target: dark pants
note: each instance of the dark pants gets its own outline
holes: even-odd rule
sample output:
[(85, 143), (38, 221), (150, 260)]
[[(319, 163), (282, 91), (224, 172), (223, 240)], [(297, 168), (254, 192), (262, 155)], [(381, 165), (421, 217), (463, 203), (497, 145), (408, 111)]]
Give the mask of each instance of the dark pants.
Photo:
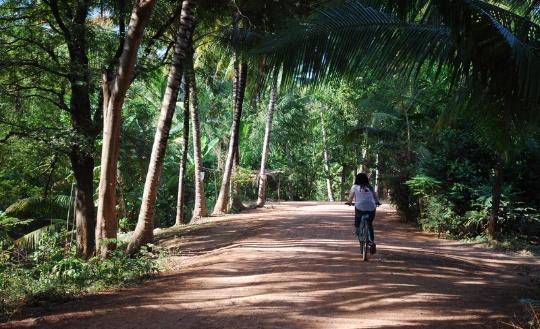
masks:
[(369, 215), (367, 222), (369, 237), (372, 242), (374, 242), (374, 235), (373, 222), (375, 215), (375, 210), (373, 211), (361, 211), (355, 208), (355, 222), (354, 224), (357, 229), (360, 225), (360, 223), (362, 216), (366, 214)]

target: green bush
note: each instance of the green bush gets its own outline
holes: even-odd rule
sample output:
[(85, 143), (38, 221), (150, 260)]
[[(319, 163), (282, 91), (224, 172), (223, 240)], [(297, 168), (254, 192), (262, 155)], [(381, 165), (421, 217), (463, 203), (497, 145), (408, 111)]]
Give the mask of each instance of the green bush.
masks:
[(74, 247), (66, 243), (66, 232), (45, 234), (38, 248), (29, 255), (22, 250), (6, 242), (0, 243), (1, 250), (0, 257), (0, 316), (5, 317), (23, 306), (42, 304), (52, 301), (64, 300), (79, 293), (123, 285), (143, 279), (155, 274), (159, 271), (159, 260), (161, 253), (154, 246), (146, 245), (139, 254), (134, 257), (130, 257), (119, 249), (113, 252), (105, 259), (95, 257), (86, 262), (76, 256)]

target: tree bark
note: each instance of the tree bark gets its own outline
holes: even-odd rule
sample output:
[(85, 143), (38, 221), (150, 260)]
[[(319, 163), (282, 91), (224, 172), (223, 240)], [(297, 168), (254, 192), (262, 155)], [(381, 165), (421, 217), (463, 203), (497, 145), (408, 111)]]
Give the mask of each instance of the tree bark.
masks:
[(241, 194), (240, 186), (236, 180), (236, 176), (239, 165), (238, 156), (239, 154), (238, 147), (235, 152), (235, 161), (234, 159), (235, 164), (233, 167), (230, 188), (231, 186), (230, 193), (230, 199), (229, 205), (227, 209), (228, 212), (235, 211), (242, 211), (246, 208), (242, 201)]
[(230, 196), (230, 187), (233, 170), (235, 155), (239, 138), (239, 132), (246, 81), (247, 71), (247, 65), (243, 62), (240, 66), (237, 54), (235, 53), (234, 66), (233, 99), (233, 118), (230, 135), (229, 146), (221, 185), (219, 194), (213, 210), (213, 215), (219, 215), (227, 212)]
[(189, 84), (186, 78), (184, 84), (184, 101), (183, 124), (183, 133), (181, 145), (182, 153), (180, 162), (179, 175), (178, 193), (177, 202), (177, 209), (175, 225), (181, 225), (184, 217), (185, 193), (185, 177), (187, 158), (188, 149), (189, 143), (189, 119), (190, 115), (189, 108), (190, 103), (189, 100)]
[(504, 161), (499, 157), (495, 166), (494, 171), (492, 191), (492, 203), (488, 225), (488, 236), (493, 239), (497, 238), (497, 228), (498, 220), (500, 209), (500, 205), (502, 190), (503, 181), (504, 177), (503, 178)]
[(206, 206), (204, 189), (203, 174), (201, 148), (199, 113), (196, 82), (194, 73), (192, 56), (189, 56), (186, 62), (186, 77), (189, 84), (190, 96), (190, 111), (192, 124), (194, 161), (195, 191), (195, 201), (192, 216), (192, 220), (207, 216), (208, 214)]
[(407, 152), (406, 157), (407, 155), (407, 161), (410, 163), (412, 159), (412, 155), (411, 136), (411, 130), (410, 126), (409, 115), (407, 110), (405, 110), (404, 113), (406, 124), (407, 148)]
[(346, 165), (342, 164), (341, 178), (340, 185), (340, 199), (341, 201), (345, 201), (347, 197), (346, 186), (347, 173), (347, 169), (348, 169)]
[(375, 183), (374, 190), (377, 194), (379, 191), (380, 178), (379, 163), (379, 155), (380, 154), (376, 153), (375, 160)]
[[(87, 259), (93, 254), (95, 245), (94, 235), (95, 223), (93, 196), (93, 178), (94, 160), (93, 155), (96, 132), (91, 116), (90, 95), (90, 72), (87, 54), (86, 25), (86, 20), (88, 13), (88, 3), (79, 2), (75, 8), (73, 17), (70, 25), (64, 32), (68, 46), (68, 50), (70, 58), (69, 69), (69, 77), (71, 92), (70, 107), (72, 128), (79, 137), (71, 147), (70, 159), (76, 183), (74, 212), (76, 227), (77, 253), (80, 257)], [(57, 20), (61, 19), (58, 15)]]
[(150, 243), (153, 239), (153, 220), (155, 208), (155, 203), (167, 145), (172, 121), (180, 88), (183, 71), (182, 65), (187, 56), (187, 53), (191, 47), (192, 34), (194, 23), (195, 3), (191, 0), (184, 0), (180, 20), (180, 24), (175, 43), (173, 56), (168, 76), (167, 85), (161, 106), (160, 115), (152, 149), (148, 170), (145, 183), (142, 201), (136, 228), (127, 249), (128, 254), (132, 254), (138, 251), (142, 244)]
[(95, 245), (94, 232), (96, 223), (95, 220), (95, 212), (93, 198), (94, 189), (93, 188), (93, 179), (94, 159), (92, 155), (88, 154), (87, 155), (81, 154), (77, 151), (71, 151), (70, 158), (76, 182), (74, 214), (76, 226), (77, 254), (81, 257), (87, 259), (91, 257), (94, 251)]
[(277, 95), (277, 76), (275, 73), (272, 82), (268, 110), (263, 146), (261, 158), (261, 165), (259, 175), (259, 183), (258, 194), (257, 207), (264, 207), (266, 200), (266, 195), (267, 177), (265, 172), (269, 151), (270, 136), (272, 128), (273, 115), (276, 103)]
[(101, 159), (101, 167), (97, 215), (96, 238), (97, 253), (103, 257), (116, 246), (114, 242), (101, 243), (101, 240), (115, 239), (117, 235), (118, 224), (115, 211), (116, 201), (116, 184), (117, 164), (119, 155), (121, 112), (127, 90), (131, 84), (138, 51), (143, 35), (145, 26), (151, 15), (155, 0), (139, 0), (134, 6), (131, 16), (127, 34), (119, 61), (118, 69), (103, 116), (103, 141)]
[[(292, 181), (291, 176), (293, 175), (289, 175), (287, 179), (288, 198), (291, 201), (295, 200), (294, 182)], [(289, 148), (289, 144), (287, 143), (286, 142), (284, 149), (287, 160), (287, 164), (291, 171), (293, 167), (293, 163), (291, 155)]]
[(324, 126), (324, 122), (322, 120), (322, 112), (321, 115), (322, 130), (323, 146), (323, 153), (324, 167), (326, 179), (326, 183), (328, 200), (329, 201), (333, 202), (334, 200), (332, 188), (332, 183), (330, 170), (329, 163), (329, 159), (327, 149), (327, 141), (326, 130)]

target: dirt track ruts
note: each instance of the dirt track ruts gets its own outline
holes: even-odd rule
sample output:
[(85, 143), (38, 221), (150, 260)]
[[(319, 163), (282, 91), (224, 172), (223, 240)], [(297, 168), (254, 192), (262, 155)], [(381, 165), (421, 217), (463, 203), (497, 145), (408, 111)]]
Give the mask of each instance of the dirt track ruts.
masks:
[(537, 283), (531, 279), (530, 273), (538, 273), (540, 265), (537, 257), (524, 257), (437, 238), (433, 234), (422, 233), (410, 226), (400, 223), (393, 209), (387, 205), (379, 208), (375, 222), (378, 251), (367, 263), (360, 262), (357, 242), (353, 237), (352, 208), (337, 204), (298, 202), (271, 205), (271, 209), (255, 210), (243, 214), (224, 217), (196, 226), (183, 237), (165, 233), (161, 235), (161, 244), (181, 251), (185, 255), (177, 258), (177, 270), (162, 275), (141, 285), (112, 292), (86, 296), (65, 304), (54, 307), (43, 315), (20, 319), (0, 326), (4, 328), (20, 327), (27, 328), (249, 328), (306, 328), (504, 328), (503, 323), (524, 309), (518, 301), (522, 298), (538, 299)]

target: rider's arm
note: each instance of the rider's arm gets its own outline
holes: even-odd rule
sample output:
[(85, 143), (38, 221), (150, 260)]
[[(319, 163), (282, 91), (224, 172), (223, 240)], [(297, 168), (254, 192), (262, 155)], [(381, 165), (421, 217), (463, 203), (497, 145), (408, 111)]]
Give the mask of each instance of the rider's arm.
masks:
[(380, 200), (379, 202), (378, 196), (375, 190), (373, 188), (372, 191), (373, 197), (377, 205), (381, 205)]
[(352, 187), (349, 194), (348, 203), (352, 203), (354, 200), (354, 190)]

